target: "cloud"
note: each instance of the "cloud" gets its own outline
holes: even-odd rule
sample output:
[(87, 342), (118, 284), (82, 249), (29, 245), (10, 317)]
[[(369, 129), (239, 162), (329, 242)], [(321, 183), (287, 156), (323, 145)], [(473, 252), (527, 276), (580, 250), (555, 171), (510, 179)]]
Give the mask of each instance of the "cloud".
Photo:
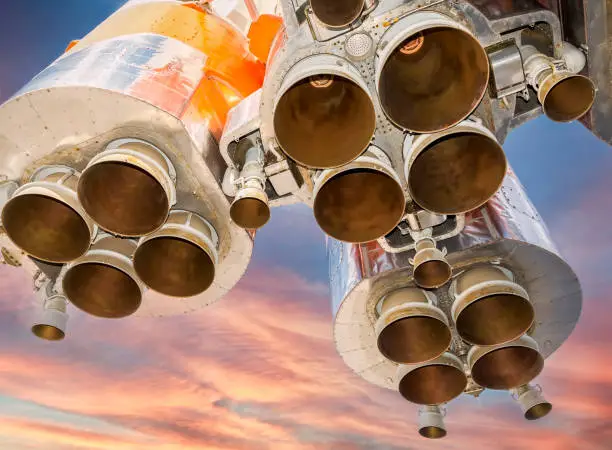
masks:
[[(612, 394), (612, 375), (607, 377), (603, 362), (604, 343), (592, 345), (593, 337), (607, 329), (601, 308), (584, 317), (592, 327), (580, 328), (571, 342), (550, 360), (541, 381), (556, 409), (551, 418), (535, 424), (524, 421), (518, 408), (507, 395), (487, 394), (480, 400), (460, 400), (450, 405), (447, 421), (450, 437), (441, 443), (424, 441), (415, 432), (416, 408), (400, 399), (396, 393), (373, 387), (351, 372), (336, 354), (331, 337), (331, 318), (325, 286), (302, 279), (293, 273), (275, 269), (266, 274), (259, 272), (218, 304), (198, 314), (168, 319), (129, 319), (112, 323), (77, 315), (68, 339), (58, 346), (23, 338), (14, 349), (4, 343), (0, 357), (0, 392), (67, 414), (51, 423), (40, 418), (6, 417), (0, 435), (19, 436), (33, 448), (47, 448), (43, 442), (55, 442), (58, 449), (137, 449), (146, 448), (166, 450), (183, 449), (404, 449), (439, 448), (483, 450), (496, 441), (501, 449), (517, 449), (535, 445), (546, 450), (573, 449), (589, 440), (582, 448), (603, 449), (610, 408), (606, 405)], [(103, 423), (85, 431), (73, 414)], [(0, 325), (17, 334), (19, 329), (2, 315)], [(135, 435), (125, 435), (124, 430), (131, 430)]]

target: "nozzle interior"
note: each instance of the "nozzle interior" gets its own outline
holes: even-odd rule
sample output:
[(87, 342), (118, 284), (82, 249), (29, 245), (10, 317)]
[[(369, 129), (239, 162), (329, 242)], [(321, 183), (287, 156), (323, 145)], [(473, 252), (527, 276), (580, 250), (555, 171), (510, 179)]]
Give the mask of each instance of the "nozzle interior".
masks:
[(530, 382), (543, 370), (544, 360), (540, 353), (536, 350), (528, 347), (520, 346), (509, 346), (493, 350), (480, 357), (472, 366), (472, 375), (475, 382), (484, 387), (491, 389), (505, 390), (515, 388)]
[(166, 219), (170, 207), (168, 197), (162, 185), (149, 173), (133, 165), (121, 162), (101, 162), (86, 169), (81, 176), (78, 188), (79, 198), (88, 214), (104, 229), (116, 234), (124, 236), (139, 236), (147, 234), (161, 227)]
[(402, 217), (405, 209), (405, 197), (400, 184), (392, 177), (381, 171), (368, 169), (353, 169), (334, 176), (325, 183), (316, 194), (314, 202), (314, 212), (316, 220), (324, 232), (336, 239), (347, 242), (368, 242), (379, 238), (389, 233), (398, 224)]
[(314, 14), (321, 22), (331, 27), (342, 27), (348, 25), (357, 19), (360, 15), (364, 6), (365, 0), (310, 0), (310, 4)]
[(214, 280), (215, 272), (215, 264), (209, 253), (199, 246), (185, 239), (174, 237), (161, 236), (146, 241), (139, 246), (134, 257), (134, 268), (143, 282), (152, 289), (165, 295), (176, 297), (190, 297), (201, 293), (210, 287)]
[(430, 261), (427, 261), (415, 267), (414, 272), (414, 278), (417, 285), (426, 289), (435, 289), (445, 284), (451, 278), (452, 272), (452, 268), (446, 261), (438, 260), (434, 260)]
[(549, 414), (552, 409), (552, 404), (547, 402), (543, 402), (533, 406), (529, 410), (525, 412), (524, 417), (528, 420), (536, 420), (544, 417)]
[(123, 271), (103, 263), (88, 262), (76, 265), (66, 272), (63, 282), (63, 289), (69, 301), (82, 310), (94, 316), (105, 318), (121, 318), (133, 314), (140, 307), (142, 294), (140, 288), (135, 280)]
[(445, 437), (447, 433), (445, 429), (433, 426), (427, 426), (419, 428), (419, 434), (423, 437), (430, 439), (439, 439)]
[(479, 104), (487, 88), (489, 75), (489, 68), (487, 55), (478, 40), (465, 31), (449, 27), (433, 27), (408, 37), (396, 47), (383, 66), (379, 80), (379, 92), (382, 106), (389, 118), (400, 127), (419, 133), (429, 133), (449, 128), (467, 117)]
[(7, 203), (2, 212), (2, 223), (10, 239), (28, 254), (38, 259), (53, 263), (67, 263), (83, 255), (89, 247), (91, 240), (90, 231), (87, 224), (81, 215), (65, 203), (54, 198), (36, 194), (26, 194), (16, 196)]
[(230, 208), (230, 217), (239, 227), (247, 229), (258, 229), (264, 226), (270, 219), (270, 209), (267, 203), (257, 198), (249, 197), (244, 197), (234, 201)]
[(524, 334), (532, 326), (535, 316), (535, 312), (531, 302), (527, 299), (517, 295), (507, 294), (497, 294), (484, 297), (475, 301), (463, 309), (456, 319), (457, 330), (463, 339), (471, 343), (479, 345), (496, 345), (512, 341)]
[(432, 364), (421, 367), (410, 372), (402, 378), (399, 384), (399, 393), (407, 400), (414, 403), (424, 405), (435, 405), (445, 403), (457, 397), (464, 391), (467, 384), (467, 378), (463, 371), (459, 370), (453, 366), (441, 364)]
[(32, 327), (32, 333), (38, 337), (45, 340), (52, 341), (58, 341), (64, 339), (65, 333), (61, 330), (53, 326), (44, 324), (37, 324)]
[(386, 326), (378, 336), (378, 348), (383, 355), (392, 361), (405, 364), (413, 364), (431, 360), (439, 356), (447, 350), (451, 340), (451, 334), (447, 325), (441, 321), (427, 316), (410, 316), (395, 321)]
[(595, 98), (595, 88), (593, 83), (589, 78), (579, 75), (574, 75), (562, 79), (552, 86), (546, 95), (544, 101), (544, 110), (546, 114), (551, 120), (561, 122), (567, 122), (579, 119), (587, 113), (593, 105)]
[(452, 215), (467, 212), (480, 207), (494, 195), (502, 184), (507, 168), (507, 162), (502, 148), (494, 139), (477, 133), (452, 133), (435, 141), (419, 154), (410, 166), (408, 174), (408, 184), (413, 200), (423, 208), (434, 213)]
[(274, 128), (279, 145), (288, 156), (304, 166), (316, 168), (328, 168), (341, 166), (357, 158), (369, 145), (375, 130), (376, 122), (374, 107), (370, 96), (356, 82), (341, 76), (323, 74), (325, 80), (321, 76), (306, 78), (294, 84), (281, 96), (274, 113)]

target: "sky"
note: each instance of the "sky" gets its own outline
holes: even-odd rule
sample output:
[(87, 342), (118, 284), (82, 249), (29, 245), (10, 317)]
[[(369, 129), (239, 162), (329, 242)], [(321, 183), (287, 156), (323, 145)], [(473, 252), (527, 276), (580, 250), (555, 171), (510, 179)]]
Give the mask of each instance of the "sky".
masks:
[[(582, 318), (570, 339), (547, 362), (543, 373), (537, 380), (555, 407), (549, 416), (537, 422), (527, 422), (507, 394), (486, 392), (479, 399), (463, 398), (450, 404), (446, 420), (449, 436), (440, 442), (420, 439), (415, 428), (416, 407), (403, 401), (397, 393), (373, 387), (349, 370), (336, 353), (333, 342), (324, 240), (308, 208), (299, 206), (273, 210), (273, 219), (257, 236), (254, 255), (246, 275), (226, 298), (199, 313), (177, 318), (147, 319), (131, 318), (109, 322), (72, 311), (67, 340), (59, 344), (37, 340), (29, 332), (33, 310), (30, 282), (23, 273), (0, 269), (0, 450), (69, 450), (338, 449), (484, 449), (595, 450), (612, 449), (612, 295), (612, 199), (612, 148), (598, 140), (579, 124), (555, 124), (539, 118), (512, 132), (504, 146), (510, 161), (550, 229), (560, 249), (581, 279), (585, 296)], [(2, 1), (0, 7), (0, 102), (6, 99), (59, 54), (71, 40), (80, 37), (123, 2), (111, 0)]]

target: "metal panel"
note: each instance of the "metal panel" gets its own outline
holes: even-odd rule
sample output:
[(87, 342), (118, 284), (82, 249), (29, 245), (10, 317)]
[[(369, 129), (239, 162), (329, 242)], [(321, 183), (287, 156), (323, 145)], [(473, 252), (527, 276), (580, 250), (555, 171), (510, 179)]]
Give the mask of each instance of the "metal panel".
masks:
[(208, 91), (202, 88), (206, 55), (179, 41), (159, 35), (144, 34), (126, 36), (96, 43), (60, 57), (0, 108), (0, 167), (8, 179), (25, 182), (33, 171), (45, 163), (65, 164), (80, 170), (111, 141), (127, 137), (146, 140), (164, 151), (177, 169), (177, 206), (199, 212), (212, 222), (220, 237), (220, 263), (214, 285), (202, 295), (186, 299), (169, 298), (148, 291), (137, 314), (147, 316), (182, 314), (198, 309), (220, 298), (240, 279), (248, 264), (252, 249), (252, 236), (229, 221), (229, 204), (219, 185), (226, 166), (208, 128), (213, 118), (206, 106)]
[[(449, 251), (448, 259), (456, 275), (472, 265), (486, 261), (499, 264), (513, 271), (517, 282), (527, 290), (535, 308), (536, 324), (529, 333), (538, 343), (545, 358), (553, 353), (570, 335), (580, 315), (582, 299), (581, 289), (576, 275), (558, 254), (545, 225), (526, 195), (516, 176), (509, 171), (498, 194), (482, 208), (467, 215), (465, 228), (459, 235), (443, 242)], [(328, 239), (328, 251), (332, 304), (335, 317), (334, 333), (337, 349), (349, 367), (369, 381), (380, 386), (392, 389), (396, 365), (383, 357), (377, 349), (374, 325), (377, 318), (376, 305), (379, 299), (389, 292), (412, 282), (412, 267), (409, 260), (415, 253), (388, 254), (376, 243), (354, 245)], [(448, 314), (453, 302), (446, 285), (435, 291), (441, 308)]]

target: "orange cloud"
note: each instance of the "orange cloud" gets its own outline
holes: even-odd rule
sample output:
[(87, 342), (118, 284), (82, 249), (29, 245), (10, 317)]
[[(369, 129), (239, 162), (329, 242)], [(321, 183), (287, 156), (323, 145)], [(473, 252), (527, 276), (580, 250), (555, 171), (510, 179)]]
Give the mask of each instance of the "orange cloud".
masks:
[[(235, 290), (223, 300), (197, 314), (174, 318), (103, 321), (73, 312), (67, 340), (58, 345), (34, 340), (27, 331), (29, 284), (14, 278), (0, 278), (0, 394), (38, 403), (49, 410), (90, 417), (113, 427), (83, 430), (68, 417), (50, 424), (38, 418), (26, 419), (6, 413), (0, 420), (0, 436), (8, 436), (26, 448), (67, 450), (96, 449), (135, 449), (170, 450), (231, 449), (332, 450), (431, 448), (483, 450), (491, 448), (516, 449), (535, 447), (545, 450), (605, 449), (612, 440), (611, 430), (612, 373), (607, 368), (609, 359), (607, 318), (610, 310), (605, 299), (586, 299), (583, 318), (572, 338), (549, 361), (539, 381), (555, 407), (550, 417), (536, 423), (526, 422), (508, 394), (485, 393), (480, 400), (462, 399), (449, 404), (447, 422), (450, 437), (440, 442), (430, 442), (416, 435), (416, 408), (402, 400), (397, 393), (373, 387), (347, 368), (335, 351), (332, 336), (332, 316), (326, 283), (308, 281), (286, 269), (254, 266)], [(113, 429), (134, 431), (128, 436)]]

